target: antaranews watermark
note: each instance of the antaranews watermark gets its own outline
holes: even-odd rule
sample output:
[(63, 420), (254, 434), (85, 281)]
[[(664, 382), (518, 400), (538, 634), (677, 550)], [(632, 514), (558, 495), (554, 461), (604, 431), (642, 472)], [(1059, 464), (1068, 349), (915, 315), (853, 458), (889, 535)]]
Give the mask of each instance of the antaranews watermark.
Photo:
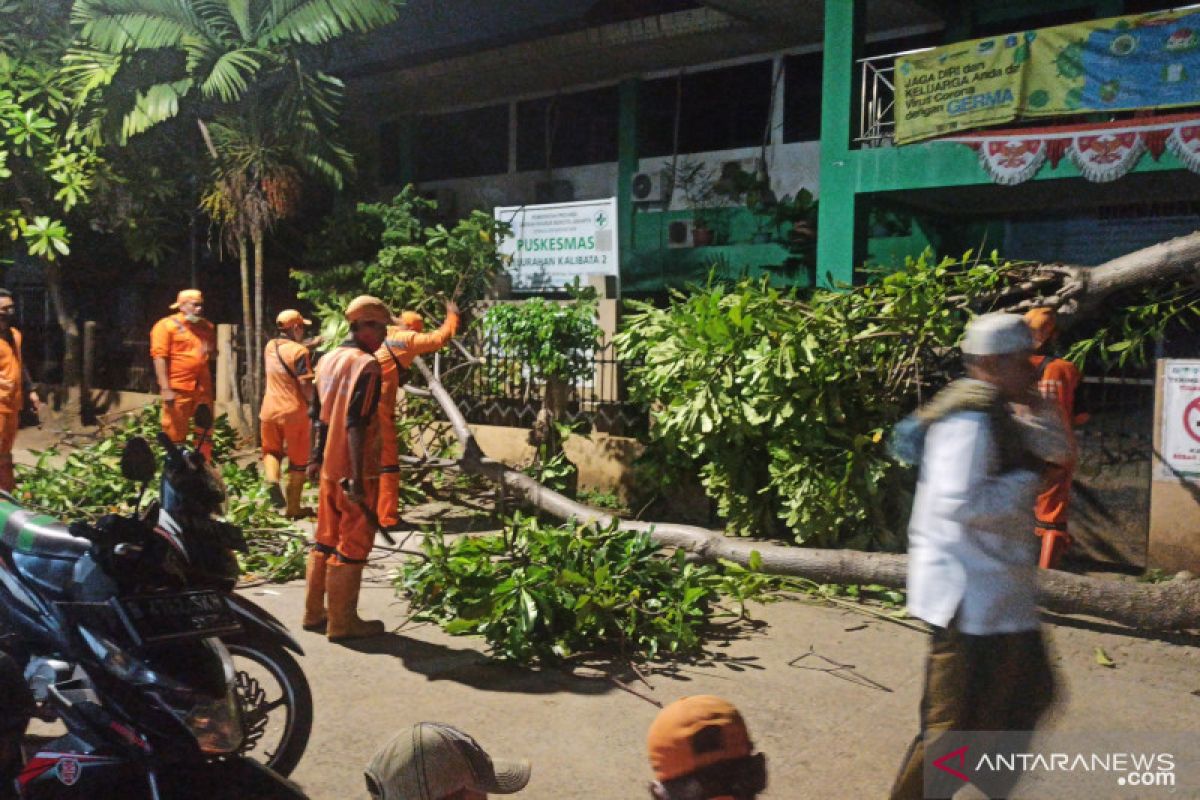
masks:
[(1200, 737), (1196, 733), (1094, 732), (950, 732), (930, 735), (926, 748), (925, 787), (926, 798), (950, 798), (968, 782), (989, 797), (1015, 797), (1093, 800), (1113, 798), (1200, 797)]

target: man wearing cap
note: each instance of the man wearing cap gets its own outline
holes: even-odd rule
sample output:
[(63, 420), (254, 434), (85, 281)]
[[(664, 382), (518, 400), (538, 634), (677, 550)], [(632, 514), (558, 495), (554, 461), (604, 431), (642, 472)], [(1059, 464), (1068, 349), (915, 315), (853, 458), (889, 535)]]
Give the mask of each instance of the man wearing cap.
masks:
[[(312, 452), (308, 472), (309, 480), (319, 480), (319, 500), (314, 550), (308, 556), (306, 572), (306, 598), (303, 627), (314, 630), (327, 623), (326, 634), (333, 641), (379, 635), (385, 630), (383, 622), (358, 618), (357, 607), (363, 569), (372, 548), (376, 529), (372, 518), (377, 497), (380, 442), (377, 412), (380, 390), (380, 366), (374, 355), (385, 338), (392, 314), (380, 299), (365, 295), (354, 298), (346, 308), (351, 337), (319, 361), (316, 370), (316, 387), (310, 408)], [(349, 481), (344, 491), (341, 481)]]
[[(163, 430), (173, 443), (180, 444), (186, 440), (191, 421), (198, 406), (213, 403), (213, 387), (210, 363), (217, 355), (215, 332), (212, 324), (202, 316), (203, 296), (198, 289), (185, 289), (178, 293), (176, 302), (171, 305), (177, 312), (158, 321), (151, 330), (150, 348), (163, 405), (161, 422)], [(211, 453), (211, 445), (206, 442), (202, 447), (207, 458)]]
[(404, 311), (389, 328), (387, 338), (376, 354), (382, 373), (382, 390), (378, 413), (382, 448), (377, 513), (381, 528), (393, 528), (398, 524), (399, 498), (399, 458), (395, 427), (396, 405), (400, 388), (407, 380), (415, 357), (441, 349), (456, 333), (459, 321), (459, 308), (452, 300), (446, 303), (446, 318), (438, 329), (429, 333), (423, 332), (423, 319), (417, 312)]
[[(1024, 317), (1033, 335), (1034, 353), (1031, 357), (1031, 363), (1036, 373), (1038, 392), (1046, 399), (1058, 406), (1074, 452), (1075, 446), (1073, 427), (1086, 421), (1087, 414), (1075, 414), (1075, 392), (1081, 380), (1081, 373), (1073, 363), (1052, 354), (1056, 337), (1056, 312), (1051, 308), (1042, 307), (1029, 310)], [(1067, 528), (1068, 512), (1075, 461), (1049, 471), (1043, 491), (1037, 497), (1035, 508), (1035, 532), (1040, 540), (1040, 554), (1039, 563), (1042, 568), (1055, 568), (1071, 541)]]
[[(964, 744), (946, 733), (953, 731), (1031, 731), (1053, 699), (1054, 680), (1042, 638), (1037, 603), (1037, 570), (1033, 538), (1028, 536), (1034, 500), (1047, 467), (1068, 463), (1072, 451), (1057, 408), (1039, 396), (1030, 359), (1033, 343), (1028, 327), (1019, 315), (986, 314), (969, 322), (961, 348), (968, 377), (950, 384), (920, 413), (928, 425), (909, 530), (908, 611), (933, 626), (920, 711), (920, 731), (907, 753), (890, 795), (894, 798), (950, 797), (963, 784), (948, 773), (923, 767)], [(987, 776), (997, 782), (984, 788), (991, 796), (1005, 796), (1016, 775)]]
[[(286, 516), (294, 520), (312, 515), (312, 510), (300, 507), (310, 450), (310, 424), (308, 412), (313, 390), (313, 376), (310, 353), (302, 343), (306, 325), (312, 324), (295, 309), (286, 309), (276, 317), (278, 336), (267, 343), (264, 349), (265, 390), (260, 416), (260, 421), (264, 474), (272, 500), (277, 507), (286, 505)], [(280, 491), (281, 463), (285, 456), (288, 462), (286, 496)]]
[(5, 289), (0, 289), (0, 490), (11, 492), (15, 489), (15, 479), (12, 452), (19, 427), (19, 414), (27, 405), (36, 413), (40, 402), (24, 363), (22, 349), (22, 333), (11, 324), (15, 313), (15, 304), (11, 293)]
[(650, 764), (656, 779), (650, 784), (651, 796), (657, 800), (752, 800), (765, 790), (767, 783), (765, 755), (754, 752), (745, 722), (737, 709), (725, 699), (709, 695), (683, 697), (664, 708), (655, 719), (648, 732), (647, 741)]
[(454, 727), (439, 723), (423, 722), (401, 732), (376, 752), (364, 772), (369, 794), (376, 800), (482, 800), (490, 794), (513, 794), (525, 788), (531, 777), (531, 767), (528, 761), (492, 759), (470, 736)]

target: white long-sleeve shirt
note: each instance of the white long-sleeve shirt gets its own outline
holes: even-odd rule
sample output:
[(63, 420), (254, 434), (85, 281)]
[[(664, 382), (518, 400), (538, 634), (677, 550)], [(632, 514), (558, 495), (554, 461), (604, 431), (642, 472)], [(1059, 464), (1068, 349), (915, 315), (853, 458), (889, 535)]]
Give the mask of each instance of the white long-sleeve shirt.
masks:
[[(993, 438), (992, 423), (985, 412), (965, 411), (951, 414), (931, 426), (927, 432), (909, 533), (908, 609), (912, 615), (943, 628), (957, 615), (956, 627), (965, 634), (980, 635), (1020, 632), (1037, 628), (1037, 540), (1033, 533), (1035, 500), (1040, 475), (1022, 468), (999, 474), (999, 451)], [(1044, 415), (1020, 421), (1028, 447), (1047, 461), (1061, 463), (1070, 456), (1070, 444), (1058, 421)]]

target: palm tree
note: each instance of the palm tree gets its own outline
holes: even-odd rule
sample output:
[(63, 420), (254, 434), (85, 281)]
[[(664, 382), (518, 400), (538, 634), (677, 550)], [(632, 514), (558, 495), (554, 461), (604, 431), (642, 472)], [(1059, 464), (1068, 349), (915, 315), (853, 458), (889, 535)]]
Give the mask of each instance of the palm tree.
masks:
[[(127, 104), (114, 137), (121, 142), (181, 113), (193, 114), (214, 163), (214, 177), (202, 205), (224, 230), (226, 242), (239, 253), (248, 362), (253, 398), (258, 399), (261, 389), (263, 238), (274, 222), (286, 215), (294, 203), (301, 173), (313, 175), (340, 189), (353, 166), (352, 157), (337, 137), (344, 84), (320, 68), (325, 45), (347, 34), (364, 33), (396, 20), (398, 0), (76, 0), (72, 13), (80, 44), (67, 58), (79, 87), (108, 85), (118, 78), (139, 86), (131, 105)], [(250, 309), (250, 251), (254, 267), (254, 307)]]

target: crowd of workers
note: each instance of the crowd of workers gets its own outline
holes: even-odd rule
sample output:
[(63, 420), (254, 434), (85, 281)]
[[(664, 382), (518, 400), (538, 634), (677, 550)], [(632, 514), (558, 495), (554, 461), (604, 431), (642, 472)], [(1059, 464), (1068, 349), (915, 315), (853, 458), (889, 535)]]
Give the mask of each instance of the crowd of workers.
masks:
[[(1037, 566), (1053, 567), (1067, 544), (1067, 509), (1076, 448), (1071, 428), (1084, 420), (1073, 409), (1079, 371), (1050, 353), (1055, 336), (1054, 312), (1037, 308), (1024, 317), (999, 312), (970, 321), (961, 347), (966, 377), (950, 384), (911, 418), (920, 471), (909, 530), (908, 610), (933, 628), (917, 733), (890, 793), (894, 799), (950, 796), (959, 787), (926, 765), (949, 752), (955, 731), (1012, 731), (1030, 734), (1055, 696), (1055, 680), (1041, 635), (1037, 604)], [(312, 515), (301, 501), (305, 480), (319, 485), (315, 543), (307, 559), (303, 628), (324, 631), (331, 642), (379, 635), (384, 623), (357, 616), (361, 575), (379, 527), (397, 523), (399, 470), (394, 418), (397, 398), (416, 356), (442, 348), (457, 331), (460, 313), (452, 301), (440, 328), (425, 334), (422, 317), (410, 311), (396, 317), (380, 299), (363, 295), (345, 308), (350, 336), (315, 362), (305, 341), (306, 318), (290, 308), (277, 315), (278, 336), (264, 348), (265, 394), (260, 415), (263, 469), (274, 499), (292, 519)], [(659, 800), (749, 800), (766, 786), (765, 758), (755, 753), (738, 710), (720, 698), (697, 695), (665, 707), (650, 729), (651, 795)], [(468, 799), (522, 790), (531, 775), (526, 762), (494, 762), (469, 736), (446, 724), (421, 723), (395, 737), (374, 756), (365, 774), (373, 798)], [(216, 356), (214, 328), (203, 316), (202, 293), (188, 288), (151, 332), (151, 351), (161, 392), (163, 431), (176, 443), (187, 439), (197, 407), (214, 402), (210, 363)], [(21, 410), (36, 410), (39, 403), (21, 359), (21, 334), (12, 324), (13, 298), (0, 289), (0, 490), (13, 489), (12, 449)], [(981, 789), (1003, 797), (1015, 775)], [(282, 462), (287, 461), (287, 483), (281, 487)]]

